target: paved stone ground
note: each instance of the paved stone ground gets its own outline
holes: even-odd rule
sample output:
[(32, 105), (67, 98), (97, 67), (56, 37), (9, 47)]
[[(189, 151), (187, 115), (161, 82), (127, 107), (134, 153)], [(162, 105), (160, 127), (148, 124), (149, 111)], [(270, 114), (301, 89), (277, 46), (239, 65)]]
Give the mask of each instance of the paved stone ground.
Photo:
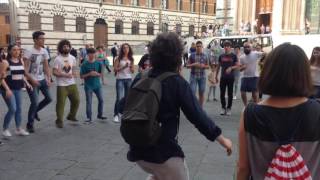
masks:
[[(0, 147), (0, 180), (144, 180), (147, 175), (134, 164), (127, 161), (126, 156), (128, 147), (121, 138), (119, 131), (119, 124), (112, 123), (113, 109), (115, 98), (115, 77), (111, 74), (107, 74), (108, 85), (104, 86), (105, 112), (109, 119), (105, 121), (100, 121), (96, 120), (92, 125), (85, 125), (82, 123), (85, 119), (85, 97), (83, 87), (79, 85), (79, 89), (81, 96), (81, 103), (77, 118), (82, 122), (76, 125), (66, 122), (64, 129), (57, 129), (54, 124), (55, 117), (56, 87), (51, 88), (51, 92), (54, 100), (49, 106), (39, 113), (41, 121), (35, 123), (36, 133), (26, 137), (20, 137), (14, 136), (8, 140), (2, 140), (5, 144)], [(220, 103), (211, 101), (205, 104), (205, 109), (207, 112), (223, 130), (223, 134), (232, 139), (234, 146), (234, 152), (231, 157), (227, 157), (221, 146), (216, 143), (211, 142), (204, 138), (184, 116), (181, 116), (181, 125), (179, 135), (179, 140), (186, 155), (186, 159), (190, 172), (190, 180), (231, 180), (233, 177), (237, 156), (237, 132), (240, 112), (242, 108), (241, 100), (235, 100), (232, 116), (224, 117), (219, 115), (220, 107)], [(25, 125), (27, 118), (27, 110), (29, 106), (29, 99), (24, 91), (23, 114), (23, 125)], [(3, 116), (7, 109), (2, 99), (0, 101), (0, 119), (3, 120)], [(69, 105), (67, 102), (65, 110), (65, 117), (69, 109)], [(184, 70), (185, 77), (189, 79), (188, 72)], [(94, 98), (94, 109), (96, 110), (97, 101)], [(14, 129), (14, 120), (11, 124), (12, 133)], [(97, 116), (95, 110), (93, 117)]]

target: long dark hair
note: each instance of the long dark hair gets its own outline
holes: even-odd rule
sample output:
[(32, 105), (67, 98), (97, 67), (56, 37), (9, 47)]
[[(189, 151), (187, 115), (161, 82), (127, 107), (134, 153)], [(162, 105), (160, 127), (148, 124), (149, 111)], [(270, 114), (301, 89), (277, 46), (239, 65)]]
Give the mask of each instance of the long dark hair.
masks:
[(124, 46), (127, 45), (129, 47), (128, 58), (131, 62), (132, 64), (134, 60), (133, 57), (133, 52), (131, 46), (127, 43), (123, 43), (120, 48), (119, 57), (118, 59), (120, 62), (121, 58), (122, 60), (125, 54), (124, 53)]
[[(7, 61), (11, 61), (12, 57), (11, 50), (12, 52), (13, 47), (18, 46), (15, 44), (11, 44), (8, 46), (7, 53), (8, 51), (7, 57)], [(20, 53), (21, 53), (21, 52), (20, 51)]]
[(310, 65), (319, 66), (320, 66), (320, 58), (319, 57), (317, 58), (313, 55), (314, 53), (314, 51), (319, 51), (320, 53), (320, 47), (314, 47), (311, 55), (310, 61)]

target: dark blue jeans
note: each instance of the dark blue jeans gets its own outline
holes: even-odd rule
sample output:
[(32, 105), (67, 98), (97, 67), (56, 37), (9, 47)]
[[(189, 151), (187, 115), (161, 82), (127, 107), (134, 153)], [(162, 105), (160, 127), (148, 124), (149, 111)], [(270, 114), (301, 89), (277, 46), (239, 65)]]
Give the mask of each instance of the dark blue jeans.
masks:
[(9, 128), (9, 125), (14, 115), (15, 118), (16, 128), (20, 128), (22, 118), (21, 115), (21, 109), (22, 101), (21, 94), (21, 90), (11, 90), (13, 94), (12, 95), (11, 97), (7, 98), (4, 90), (2, 91), (1, 89), (1, 93), (3, 97), (8, 108), (8, 112), (6, 114), (4, 118), (3, 129), (5, 130)]
[(100, 87), (101, 88), (93, 89), (85, 88), (86, 100), (86, 114), (88, 119), (92, 120), (92, 95), (94, 92), (98, 100), (98, 117), (104, 116), (103, 115), (103, 103), (104, 103), (102, 94), (102, 88)]
[[(28, 125), (32, 126), (34, 122), (35, 115), (42, 109), (49, 104), (52, 100), (50, 93), (49, 88), (45, 79), (40, 81), (39, 82), (40, 85), (37, 87), (33, 87), (33, 91), (32, 92), (29, 88), (28, 90), (28, 94), (31, 102), (28, 113)], [(44, 96), (44, 99), (39, 103), (38, 104), (39, 94), (39, 90), (41, 91)]]
[(131, 85), (132, 81), (132, 79), (117, 79), (116, 82), (116, 100), (114, 110), (114, 116), (119, 114), (120, 111), (119, 102), (121, 99), (126, 97), (128, 93), (128, 91)]

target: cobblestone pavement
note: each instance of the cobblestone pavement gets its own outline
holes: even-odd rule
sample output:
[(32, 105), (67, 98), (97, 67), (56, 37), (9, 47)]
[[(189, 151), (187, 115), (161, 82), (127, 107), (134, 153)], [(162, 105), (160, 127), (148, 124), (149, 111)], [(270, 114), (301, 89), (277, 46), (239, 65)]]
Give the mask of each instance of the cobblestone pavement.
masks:
[[(49, 106), (39, 113), (41, 121), (35, 123), (36, 133), (26, 137), (18, 137), (14, 135), (10, 140), (2, 140), (5, 144), (0, 147), (0, 180), (144, 180), (147, 175), (134, 164), (127, 161), (126, 156), (128, 147), (121, 138), (119, 131), (119, 124), (112, 123), (113, 110), (115, 98), (115, 77), (111, 74), (106, 74), (107, 85), (103, 86), (104, 92), (105, 105), (104, 109), (108, 119), (105, 121), (95, 120), (93, 124), (89, 125), (82, 124), (85, 119), (85, 97), (83, 88), (78, 81), (81, 98), (80, 108), (78, 112), (78, 118), (81, 122), (77, 124), (73, 124), (65, 121), (65, 127), (62, 129), (57, 129), (54, 123), (55, 117), (56, 89), (55, 85), (50, 89), (54, 100)], [(220, 107), (220, 103), (211, 101), (206, 103), (204, 108), (207, 112), (223, 130), (224, 135), (232, 139), (234, 144), (234, 152), (231, 157), (227, 157), (222, 147), (215, 142), (213, 143), (204, 138), (182, 114), (181, 119), (181, 125), (179, 135), (179, 140), (186, 155), (186, 161), (189, 168), (191, 180), (231, 180), (235, 171), (235, 167), (237, 156), (237, 132), (240, 113), (242, 109), (242, 105), (240, 100), (235, 100), (232, 115), (227, 117), (223, 117), (219, 115)], [(29, 99), (24, 91), (23, 110), (23, 125), (25, 125), (27, 118), (27, 110), (29, 106)], [(0, 101), (0, 119), (3, 120), (3, 116), (7, 109), (2, 98)], [(93, 104), (94, 110), (97, 110), (97, 101), (94, 97)], [(67, 100), (65, 111), (65, 117), (69, 110), (69, 104)], [(15, 124), (13, 120), (10, 126), (13, 132)], [(188, 71), (184, 70), (185, 78), (189, 78)], [(97, 112), (95, 111), (93, 117), (95, 117)]]

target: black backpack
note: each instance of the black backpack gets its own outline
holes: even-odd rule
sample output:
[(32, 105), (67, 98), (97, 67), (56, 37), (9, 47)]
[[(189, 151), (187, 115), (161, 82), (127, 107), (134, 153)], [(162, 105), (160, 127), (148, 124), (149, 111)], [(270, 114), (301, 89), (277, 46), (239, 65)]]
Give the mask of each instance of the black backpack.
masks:
[(161, 134), (161, 124), (157, 118), (162, 93), (162, 89), (161, 82), (167, 78), (171, 76), (177, 75), (176, 73), (166, 72), (154, 78), (148, 76), (148, 71), (142, 74), (142, 78), (135, 83), (130, 89), (128, 93), (123, 112), (120, 129), (121, 134), (125, 141), (130, 145), (138, 147), (146, 147), (155, 144), (159, 138)]

